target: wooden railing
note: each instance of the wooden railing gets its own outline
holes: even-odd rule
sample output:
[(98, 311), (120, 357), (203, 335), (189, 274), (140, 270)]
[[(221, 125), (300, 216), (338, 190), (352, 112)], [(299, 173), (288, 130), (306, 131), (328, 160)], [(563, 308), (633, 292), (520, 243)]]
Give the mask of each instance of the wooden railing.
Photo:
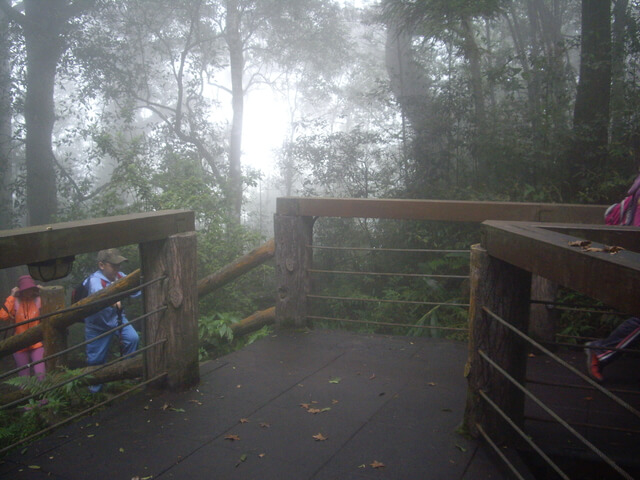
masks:
[[(528, 352), (533, 350), (554, 359), (596, 392), (608, 398), (637, 418), (640, 412), (526, 335), (529, 321), (529, 297), (532, 275), (539, 275), (600, 301), (613, 309), (634, 316), (640, 315), (640, 228), (548, 224), (520, 222), (488, 221), (483, 224), (481, 244), (472, 246), (471, 267), (471, 305), (469, 314), (470, 332), (469, 358), (466, 369), (469, 388), (464, 421), (467, 430), (475, 436), (482, 435), (496, 445), (532, 442), (524, 430), (525, 395), (542, 406), (524, 386)], [(633, 478), (552, 411), (544, 410), (574, 435), (577, 443), (582, 443), (623, 478)], [(589, 248), (582, 248), (578, 241), (590, 241)], [(604, 246), (623, 246), (626, 250), (608, 249)], [(559, 473), (559, 468), (547, 457), (546, 461)]]
[[(190, 211), (162, 211), (39, 226), (0, 232), (0, 268), (33, 264), (130, 244), (138, 244), (140, 249), (141, 269), (114, 283), (105, 289), (81, 301), (72, 309), (58, 312), (42, 320), (40, 325), (0, 342), (0, 354), (7, 354), (44, 339), (45, 357), (55, 355), (66, 348), (65, 329), (75, 322), (130, 294), (130, 289), (139, 285), (142, 276), (149, 284), (145, 287), (144, 308), (146, 315), (145, 344), (159, 347), (147, 349), (144, 371), (145, 379), (157, 379), (153, 384), (158, 388), (185, 389), (199, 382), (197, 324), (198, 310), (196, 263), (197, 255), (194, 213)], [(54, 301), (45, 293), (43, 312), (50, 308), (50, 303), (60, 304), (59, 294)]]
[(486, 220), (496, 220), (560, 222), (580, 224), (602, 224), (606, 206), (598, 206), (533, 203), (418, 200), (348, 199), (320, 198), (278, 198), (274, 229), (275, 233), (277, 290), (276, 301), (276, 322), (279, 326), (290, 325), (299, 327), (307, 324), (308, 308), (308, 296), (311, 290), (310, 271), (313, 263), (312, 250), (307, 247), (313, 243), (313, 224), (318, 217), (366, 218), (480, 223)]

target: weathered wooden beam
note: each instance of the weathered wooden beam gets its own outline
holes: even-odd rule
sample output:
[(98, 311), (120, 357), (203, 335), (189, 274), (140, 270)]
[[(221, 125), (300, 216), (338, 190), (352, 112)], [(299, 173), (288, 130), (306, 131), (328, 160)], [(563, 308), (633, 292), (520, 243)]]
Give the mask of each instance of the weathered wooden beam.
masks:
[(198, 281), (198, 295), (200, 298), (218, 289), (265, 262), (274, 257), (275, 243), (274, 239), (270, 239), (269, 241), (214, 273)]
[(604, 212), (608, 206), (600, 205), (551, 204), (541, 203), (509, 202), (490, 202), (431, 200), (371, 199), (335, 198), (315, 198), (281, 197), (277, 199), (277, 214), (291, 216), (403, 219), (410, 220), (428, 220), (474, 222), (482, 222), (486, 220), (501, 220), (598, 224), (604, 222)]
[[(482, 244), (490, 255), (603, 302), (607, 305), (632, 315), (640, 315), (640, 254), (626, 250), (621, 251), (614, 255), (604, 252), (590, 252), (574, 246), (569, 246), (569, 242), (582, 239), (547, 229), (541, 225), (534, 225), (524, 222), (498, 222), (491, 221), (483, 223)], [(599, 243), (593, 242), (592, 247), (604, 247)]]
[(151, 344), (158, 341), (166, 340), (163, 345), (150, 349), (146, 355), (146, 378), (152, 378), (162, 373), (167, 372), (163, 380), (153, 387), (166, 387), (171, 390), (182, 390), (196, 385), (199, 380), (198, 345), (197, 247), (196, 231), (171, 236), (166, 239), (140, 244), (142, 270), (146, 279), (166, 275), (166, 280), (149, 286), (145, 291), (145, 311), (150, 312), (164, 305), (168, 306), (166, 310), (148, 317), (146, 323), (145, 336), (147, 343)]
[(98, 251), (102, 249), (162, 239), (174, 234), (195, 230), (195, 219), (193, 211), (181, 210), (169, 210), (165, 211), (143, 213), (84, 220), (0, 231), (0, 269), (85, 253)]
[[(127, 276), (113, 283), (107, 287), (79, 301), (75, 306), (86, 306), (86, 308), (67, 312), (63, 312), (49, 317), (48, 321), (53, 328), (64, 329), (79, 321), (82, 321), (86, 316), (99, 311), (121, 299), (125, 298), (129, 295), (119, 293), (135, 287), (140, 284), (140, 270), (138, 269)], [(43, 325), (42, 323), (18, 335), (15, 335), (0, 342), (0, 358), (27, 347), (43, 339)], [(111, 296), (115, 294), (115, 298), (106, 298)]]

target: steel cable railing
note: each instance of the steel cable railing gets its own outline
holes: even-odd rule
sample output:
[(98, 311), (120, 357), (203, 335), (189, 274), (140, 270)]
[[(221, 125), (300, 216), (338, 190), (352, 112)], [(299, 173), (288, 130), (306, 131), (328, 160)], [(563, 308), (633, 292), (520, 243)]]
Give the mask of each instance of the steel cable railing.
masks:
[(351, 323), (366, 324), (370, 324), (384, 326), (399, 327), (442, 330), (459, 331), (468, 332), (468, 328), (449, 327), (441, 326), (422, 325), (398, 323), (374, 321), (366, 320), (348, 319), (333, 317), (317, 316), (307, 315), (307, 318), (318, 320), (337, 321)]
[(309, 294), (305, 297), (313, 299), (335, 300), (348, 301), (375, 302), (382, 303), (407, 304), (416, 305), (430, 305), (434, 306), (438, 305), (443, 306), (457, 306), (468, 307), (470, 304), (458, 303), (436, 302), (410, 301), (406, 300), (396, 300), (384, 299), (370, 298), (350, 297), (330, 296), (326, 296)]
[(518, 480), (526, 480), (520, 473), (517, 469), (500, 448), (489, 436), (484, 430), (480, 424), (476, 424), (476, 428), (477, 428), (479, 432), (491, 447), (494, 451), (503, 461)]
[(154, 382), (166, 376), (168, 372), (163, 372), (150, 379), (140, 382), (129, 389), (105, 400), (65, 419), (57, 423), (24, 438), (10, 445), (0, 449), (0, 454), (2, 454), (17, 446), (32, 440), (61, 426), (85, 415), (93, 411), (146, 385)]
[[(382, 272), (339, 270), (316, 269), (310, 268), (305, 271), (310, 274), (322, 274), (389, 277), (413, 278), (448, 279), (469, 280), (469, 275), (422, 274), (418, 273)], [(417, 301), (374, 298), (350, 297), (323, 295), (307, 294), (306, 299), (365, 302), (387, 304), (433, 306), (460, 307), (469, 308), (469, 303), (441, 302)], [(346, 251), (387, 252), (416, 253), (462, 253), (469, 254), (470, 250), (413, 249), (356, 247), (340, 247), (305, 245), (310, 249)], [(307, 315), (307, 319), (334, 321), (384, 326), (461, 331), (468, 331), (467, 328), (446, 327), (433, 325), (421, 325), (340, 318), (328, 316)]]
[(51, 355), (44, 357), (40, 361), (33, 362), (0, 375), (0, 380), (32, 366), (63, 355), (95, 341), (110, 335), (113, 333), (122, 329), (128, 325), (135, 323), (156, 313), (158, 313), (167, 309), (168, 307), (164, 306), (151, 312), (146, 313), (127, 322), (102, 333), (92, 339), (84, 341), (66, 349)]
[(481, 307), (483, 311), (526, 341), (537, 348), (561, 365), (569, 370), (580, 378), (588, 383), (597, 390), (602, 393), (620, 406), (624, 408), (640, 419), (640, 412), (626, 402), (621, 399), (580, 371), (556, 355), (524, 333), (519, 330), (485, 307)]
[(92, 375), (96, 372), (135, 356), (149, 349), (166, 342), (166, 339), (163, 339), (140, 348), (133, 352), (118, 357), (113, 360), (102, 365), (97, 366), (90, 371), (79, 374), (65, 380), (57, 383), (45, 389), (41, 390), (36, 393), (27, 396), (6, 404), (0, 406), (0, 410), (3, 410), (46, 394), (47, 393), (79, 379), (85, 377)]
[[(479, 393), (482, 398), (505, 420), (532, 449), (536, 452), (565, 480), (569, 480), (569, 478), (557, 465), (523, 430), (494, 402), (490, 399), (484, 391), (480, 390)], [(513, 472), (514, 468), (505, 456), (503, 459), (508, 462)], [(488, 439), (488, 435), (484, 432), (483, 436)], [(480, 425), (476, 424), (477, 428)], [(492, 440), (491, 443), (495, 443)]]
[(588, 448), (607, 464), (622, 476), (629, 480), (634, 478), (620, 467), (609, 457), (596, 446), (590, 442), (576, 430), (553, 411), (546, 404), (533, 394), (515, 379), (505, 370), (495, 362), (482, 350), (478, 350), (478, 354), (517, 388), (521, 391), (556, 421), (566, 429), (584, 445)]
[[(557, 423), (561, 425), (590, 450), (597, 455), (600, 459), (625, 478), (632, 479), (630, 475), (618, 465), (608, 456), (584, 437), (567, 422), (560, 417), (543, 402), (501, 367), (482, 350), (478, 350), (478, 355), (482, 358), (551, 417)], [(482, 311), (527, 342), (534, 346), (554, 360), (588, 383), (620, 406), (624, 408), (634, 415), (640, 418), (640, 412), (624, 401), (554, 354), (524, 333), (491, 311), (486, 307), (482, 307)]]

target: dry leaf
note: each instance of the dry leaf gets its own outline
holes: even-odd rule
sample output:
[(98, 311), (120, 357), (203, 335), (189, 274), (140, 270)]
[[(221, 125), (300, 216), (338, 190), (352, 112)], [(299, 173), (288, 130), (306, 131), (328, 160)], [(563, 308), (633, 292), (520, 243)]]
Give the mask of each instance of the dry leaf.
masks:
[(624, 248), (619, 246), (605, 246), (604, 250), (613, 255), (617, 254), (620, 251), (624, 250)]
[(431, 386), (435, 386), (438, 385), (434, 382), (428, 382), (428, 385)]
[(312, 436), (316, 441), (324, 441), (328, 438), (326, 437), (320, 433), (317, 434)]
[(340, 377), (336, 377), (329, 380), (330, 385), (331, 384), (336, 384), (340, 383), (341, 379)]
[(194, 403), (200, 406), (203, 405), (202, 402), (201, 402), (197, 400), (193, 399), (194, 400), (189, 400), (189, 402)]
[(372, 468), (376, 469), (380, 468), (384, 468), (385, 466), (386, 465), (382, 463), (377, 461), (378, 460), (374, 460), (370, 465)]
[(305, 409), (309, 409), (310, 408), (310, 404), (306, 403), (301, 403), (300, 406)]
[(234, 434), (229, 434), (231, 435), (227, 435), (223, 438), (225, 438), (225, 440), (234, 441), (240, 440), (240, 438), (239, 436)]
[(333, 399), (332, 402), (332, 404), (336, 404), (340, 402), (339, 401), (335, 399)]
[(257, 457), (261, 458), (265, 457), (266, 454), (265, 453), (261, 453), (257, 455), (259, 456)]
[(245, 418), (242, 418), (238, 421), (242, 424), (249, 423), (249, 420)]
[(582, 250), (588, 252), (605, 252), (605, 249), (597, 247), (583, 247)]
[(375, 379), (376, 377), (375, 373), (374, 375), (373, 373), (369, 378), (369, 380)]
[(161, 410), (165, 411), (166, 410), (172, 407), (173, 406), (169, 403), (165, 403), (161, 408)]
[(306, 410), (309, 411), (307, 412), (314, 414), (320, 413), (323, 410), (316, 408), (310, 408)]
[(270, 426), (270, 424), (265, 422), (262, 422), (258, 425), (262, 428), (269, 428)]
[(576, 241), (572, 241), (568, 242), (569, 247), (570, 246), (579, 247), (588, 247), (591, 243), (591, 241), (585, 240), (578, 240)]
[(243, 385), (239, 384), (235, 387), (239, 389), (240, 388), (242, 388), (242, 386)]

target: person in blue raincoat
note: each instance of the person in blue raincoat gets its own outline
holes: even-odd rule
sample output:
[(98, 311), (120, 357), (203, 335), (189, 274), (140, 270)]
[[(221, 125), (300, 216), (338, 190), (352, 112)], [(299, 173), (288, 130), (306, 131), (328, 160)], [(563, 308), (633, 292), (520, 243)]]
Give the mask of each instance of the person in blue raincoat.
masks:
[[(122, 324), (127, 324), (124, 328), (111, 334), (87, 344), (86, 348), (87, 362), (89, 366), (101, 365), (105, 363), (111, 341), (115, 335), (120, 343), (120, 349), (122, 356), (138, 350), (139, 336), (133, 326), (129, 325), (120, 301), (100, 311), (85, 318), (85, 339), (88, 341), (111, 329)], [(110, 285), (113, 282), (125, 276), (120, 270), (120, 265), (127, 260), (116, 248), (99, 251), (97, 257), (98, 269), (88, 277), (83, 283), (89, 296)], [(95, 385), (88, 388), (95, 393), (101, 390), (102, 385)], [(139, 297), (142, 292), (136, 292), (132, 297)]]

